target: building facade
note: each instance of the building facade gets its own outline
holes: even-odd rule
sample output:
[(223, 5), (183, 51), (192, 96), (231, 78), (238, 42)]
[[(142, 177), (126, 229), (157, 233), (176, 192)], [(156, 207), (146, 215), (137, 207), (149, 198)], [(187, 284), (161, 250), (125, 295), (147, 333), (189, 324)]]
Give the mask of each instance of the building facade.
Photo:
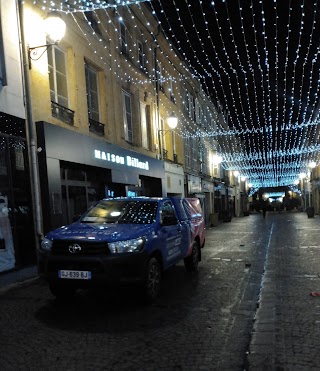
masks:
[[(28, 79), (31, 99), (29, 103), (36, 132), (36, 157), (41, 189), (41, 222), (43, 233), (74, 220), (96, 201), (104, 197), (133, 196), (179, 196), (198, 197), (201, 201), (208, 226), (215, 211), (217, 188), (224, 184), (221, 178), (220, 165), (212, 162), (212, 156), (221, 150), (216, 138), (206, 135), (219, 126), (219, 116), (214, 105), (201, 88), (201, 84), (161, 30), (147, 3), (81, 12), (59, 14), (66, 24), (66, 34), (59, 44), (52, 44), (42, 24), (49, 11), (44, 4), (28, 1), (23, 2), (21, 18), (16, 14), (17, 0), (1, 0), (0, 69), (1, 73), (0, 108), (2, 147), (0, 173), (0, 201), (3, 205), (4, 216), (0, 239), (0, 254), (5, 262), (0, 269), (5, 270), (35, 262), (35, 238), (30, 191), (29, 146), (26, 130), (23, 88), (24, 84), (20, 45), (22, 40), (28, 48), (29, 64)], [(178, 119), (178, 126), (173, 130), (167, 121), (173, 116)], [(14, 22), (17, 26), (13, 33), (10, 25)]]

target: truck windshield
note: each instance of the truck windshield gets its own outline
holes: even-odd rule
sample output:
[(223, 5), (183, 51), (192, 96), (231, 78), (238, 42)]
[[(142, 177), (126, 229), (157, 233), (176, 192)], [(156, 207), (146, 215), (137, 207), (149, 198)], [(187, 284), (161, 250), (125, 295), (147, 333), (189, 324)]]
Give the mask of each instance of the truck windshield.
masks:
[(156, 221), (157, 206), (158, 206), (156, 202), (139, 200), (102, 200), (87, 212), (81, 219), (81, 223), (117, 223), (150, 224)]

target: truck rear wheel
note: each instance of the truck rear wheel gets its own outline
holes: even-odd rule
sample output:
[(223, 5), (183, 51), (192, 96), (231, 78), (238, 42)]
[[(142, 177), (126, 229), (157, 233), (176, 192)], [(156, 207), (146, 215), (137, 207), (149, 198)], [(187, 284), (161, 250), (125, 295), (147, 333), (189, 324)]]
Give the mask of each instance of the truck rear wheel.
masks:
[(198, 267), (199, 259), (199, 254), (200, 254), (198, 242), (194, 241), (193, 240), (192, 251), (191, 255), (185, 258), (184, 261), (185, 268), (187, 272), (192, 272), (197, 271)]

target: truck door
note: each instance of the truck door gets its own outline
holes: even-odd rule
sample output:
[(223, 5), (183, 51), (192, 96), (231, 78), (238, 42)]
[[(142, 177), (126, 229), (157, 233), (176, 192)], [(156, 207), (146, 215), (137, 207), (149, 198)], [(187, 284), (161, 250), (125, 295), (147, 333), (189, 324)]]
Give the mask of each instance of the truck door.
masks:
[(181, 259), (182, 233), (182, 227), (176, 214), (174, 207), (170, 201), (166, 201), (161, 205), (160, 214), (160, 220), (161, 226), (159, 236), (161, 238), (164, 248), (163, 252), (165, 260), (165, 264), (169, 265), (173, 264)]

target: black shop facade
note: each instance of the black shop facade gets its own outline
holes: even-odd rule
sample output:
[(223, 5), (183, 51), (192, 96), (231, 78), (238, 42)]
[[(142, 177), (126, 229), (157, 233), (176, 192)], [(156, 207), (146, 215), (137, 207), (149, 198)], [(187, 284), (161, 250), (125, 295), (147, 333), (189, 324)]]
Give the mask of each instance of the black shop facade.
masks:
[(37, 129), (39, 170), (41, 191), (44, 233), (55, 228), (72, 222), (98, 200), (108, 197), (135, 196), (150, 196), (160, 197), (166, 194), (164, 165), (163, 161), (132, 151), (123, 148), (116, 145), (44, 122), (37, 122)]

